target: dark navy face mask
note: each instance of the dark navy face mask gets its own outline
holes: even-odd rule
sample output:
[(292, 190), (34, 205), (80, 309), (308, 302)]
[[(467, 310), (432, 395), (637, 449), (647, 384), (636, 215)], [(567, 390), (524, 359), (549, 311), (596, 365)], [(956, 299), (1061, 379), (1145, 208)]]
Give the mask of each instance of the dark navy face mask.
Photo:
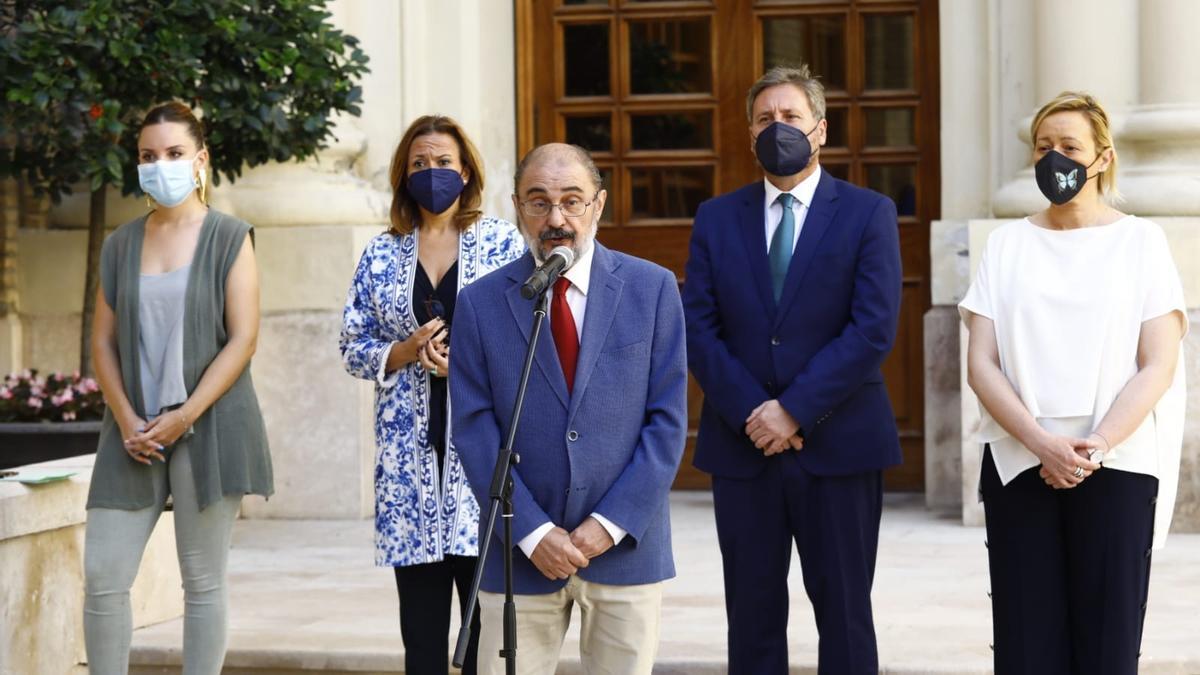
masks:
[(758, 161), (766, 172), (778, 176), (790, 176), (802, 172), (811, 161), (812, 147), (808, 137), (816, 127), (806, 133), (792, 126), (779, 122), (774, 122), (760, 132), (755, 141), (755, 150)]
[(438, 168), (430, 168), (411, 174), (407, 181), (407, 190), (420, 206), (430, 213), (439, 214), (447, 210), (458, 198), (465, 187), (465, 182), (460, 173), (452, 169)]
[(1087, 170), (1100, 158), (1099, 154), (1090, 165), (1084, 165), (1069, 158), (1054, 150), (1049, 150), (1035, 165), (1035, 176), (1038, 187), (1045, 197), (1056, 205), (1063, 205), (1075, 197), (1082, 189), (1088, 177)]

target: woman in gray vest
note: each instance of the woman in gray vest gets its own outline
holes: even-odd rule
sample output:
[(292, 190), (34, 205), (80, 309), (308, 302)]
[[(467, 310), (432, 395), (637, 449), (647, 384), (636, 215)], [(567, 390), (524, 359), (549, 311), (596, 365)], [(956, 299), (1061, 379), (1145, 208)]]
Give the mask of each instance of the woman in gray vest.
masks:
[(226, 645), (226, 564), (232, 527), (244, 494), (271, 495), (273, 480), (265, 429), (250, 375), (250, 359), (255, 350), (259, 323), (259, 286), (250, 225), (208, 208), (204, 197), (209, 156), (200, 123), (183, 103), (166, 103), (151, 110), (144, 119), (138, 142), (138, 178), (152, 211), (118, 228), (105, 242), (101, 254), (101, 288), (97, 299), (92, 344), (96, 373), (107, 404), (87, 506), (84, 625), (89, 668), (92, 675), (126, 674), (131, 636), (129, 593), (147, 541), (170, 495), (172, 499), (178, 551), (185, 594), (183, 672), (189, 675), (218, 674), (221, 669)]

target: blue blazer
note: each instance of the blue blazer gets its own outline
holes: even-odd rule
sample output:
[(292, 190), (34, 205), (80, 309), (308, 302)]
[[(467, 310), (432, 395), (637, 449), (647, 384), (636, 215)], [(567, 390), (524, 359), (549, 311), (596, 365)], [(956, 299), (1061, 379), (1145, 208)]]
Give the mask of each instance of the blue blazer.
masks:
[(800, 423), (806, 442), (798, 457), (804, 468), (818, 475), (841, 475), (884, 468), (902, 461), (896, 427), (880, 368), (895, 341), (901, 293), (901, 269), (896, 208), (889, 198), (834, 178), (823, 171), (796, 245), (779, 302), (775, 301), (770, 280), (764, 220), (765, 189), (761, 181), (702, 203), (695, 218), (683, 294), (687, 323), (689, 366), (705, 394), (694, 459), (697, 469), (728, 478), (750, 478), (770, 462), (744, 433), (745, 419), (763, 401), (775, 398)]
[[(687, 433), (687, 374), (683, 312), (674, 274), (652, 263), (604, 248), (596, 242), (573, 394), (569, 395), (547, 319), (543, 324), (514, 448), (520, 455), (520, 465), (514, 469), (514, 580), (516, 593), (541, 594), (558, 591), (566, 582), (546, 579), (515, 544), (547, 520), (570, 531), (595, 511), (629, 532), (619, 544), (593, 560), (577, 575), (590, 582), (620, 585), (651, 583), (673, 577), (668, 494), (682, 455)], [(521, 298), (519, 288), (535, 266), (528, 254), (460, 291), (453, 320), (450, 383), (453, 438), (469, 481), (486, 515), (490, 503), (488, 491), (498, 449), (506, 438), (533, 321), (533, 302)], [(484, 590), (502, 592), (502, 525), (497, 519), (496, 536), (485, 563)]]

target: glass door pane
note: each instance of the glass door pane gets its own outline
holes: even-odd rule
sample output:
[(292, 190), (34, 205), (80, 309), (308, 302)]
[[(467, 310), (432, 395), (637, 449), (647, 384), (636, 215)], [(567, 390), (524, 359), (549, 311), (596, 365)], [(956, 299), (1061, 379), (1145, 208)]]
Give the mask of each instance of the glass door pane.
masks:
[(874, 14), (865, 16), (863, 22), (865, 54), (865, 90), (912, 90), (915, 84), (914, 69), (914, 17), (910, 14)]
[(764, 71), (776, 65), (808, 64), (814, 74), (818, 75), (828, 90), (846, 90), (846, 17), (841, 14), (831, 15), (810, 15), (790, 17), (765, 17), (762, 21), (762, 35), (763, 67)]
[(711, 36), (710, 20), (706, 17), (670, 19), (629, 20), (628, 27), (629, 92), (634, 95), (707, 93), (712, 91)]

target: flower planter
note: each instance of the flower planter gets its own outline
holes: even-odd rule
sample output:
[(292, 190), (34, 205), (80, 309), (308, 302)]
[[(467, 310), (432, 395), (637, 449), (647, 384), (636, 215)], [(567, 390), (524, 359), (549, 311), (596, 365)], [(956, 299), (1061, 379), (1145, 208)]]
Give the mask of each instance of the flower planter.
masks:
[(84, 421), (80, 422), (26, 422), (0, 423), (0, 469), (87, 454), (96, 452), (102, 421)]

